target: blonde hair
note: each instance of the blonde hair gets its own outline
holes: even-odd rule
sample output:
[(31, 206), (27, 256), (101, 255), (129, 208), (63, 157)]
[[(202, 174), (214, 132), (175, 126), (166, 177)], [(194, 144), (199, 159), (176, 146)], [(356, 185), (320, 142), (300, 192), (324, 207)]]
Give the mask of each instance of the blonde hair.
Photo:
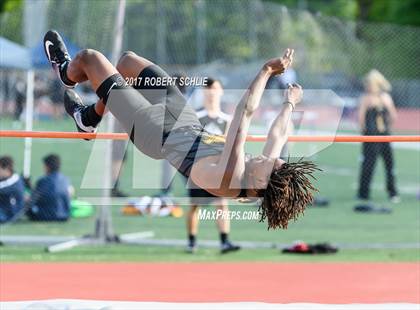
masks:
[(374, 69), (373, 69), (367, 73), (363, 80), (365, 89), (372, 88), (378, 91), (379, 92), (390, 92), (392, 88), (390, 83), (389, 82), (378, 70)]

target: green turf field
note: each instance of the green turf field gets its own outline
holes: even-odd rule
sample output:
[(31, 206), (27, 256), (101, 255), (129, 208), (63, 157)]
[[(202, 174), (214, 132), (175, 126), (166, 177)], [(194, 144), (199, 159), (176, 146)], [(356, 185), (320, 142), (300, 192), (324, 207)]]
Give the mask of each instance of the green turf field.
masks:
[(105, 247), (79, 248), (60, 253), (47, 253), (40, 247), (14, 246), (7, 246), (0, 249), (0, 261), (5, 262), (19, 262), (23, 261), (44, 262), (60, 262), (64, 261), (85, 262), (133, 262), (137, 261), (142, 262), (209, 262), (250, 261), (295, 262), (333, 262), (337, 261), (360, 262), (410, 262), (420, 260), (420, 255), (419, 250), (410, 249), (398, 250), (393, 249), (383, 250), (343, 250), (333, 255), (303, 255), (281, 254), (280, 250), (270, 249), (260, 249), (256, 250), (244, 249), (240, 251), (223, 255), (219, 253), (216, 249), (200, 249), (196, 254), (189, 254), (184, 252), (183, 248), (177, 247), (166, 248), (153, 246), (142, 246), (113, 245)]
[[(352, 211), (357, 184), (360, 144), (334, 144), (312, 158), (325, 171), (318, 174), (318, 184), (321, 195), (332, 200), (329, 208), (310, 208), (298, 222), (291, 224), (288, 230), (267, 231), (265, 223), (254, 221), (233, 220), (231, 238), (236, 241), (272, 242), (280, 244), (291, 243), (296, 240), (303, 240), (307, 242), (321, 242), (325, 241), (363, 247), (377, 244), (393, 246), (420, 243), (420, 204), (415, 195), (420, 188), (420, 154), (418, 150), (395, 148), (397, 184), (401, 193), (402, 203), (395, 205), (389, 205), (384, 188), (384, 176), (381, 162), (378, 163), (375, 177), (372, 186), (372, 198), (376, 201), (393, 208), (393, 214), (357, 214)], [(335, 255), (312, 257), (300, 257), (279, 254), (279, 250), (271, 249), (244, 250), (238, 253), (221, 256), (216, 249), (202, 249), (194, 256), (185, 254), (182, 248), (165, 248), (150, 246), (125, 246), (97, 247), (85, 249), (76, 249), (65, 253), (47, 254), (43, 252), (43, 247), (31, 246), (5, 246), (0, 248), (1, 260), (6, 261), (142, 261), (216, 261), (220, 260), (271, 261), (321, 261), (328, 260), (351, 261), (420, 261), (420, 253), (418, 249), (344, 250)], [(94, 142), (71, 140), (34, 140), (32, 162), (33, 180), (42, 174), (41, 158), (48, 153), (53, 152), (60, 154), (63, 162), (63, 172), (71, 178), (79, 197), (93, 197), (101, 195), (99, 190), (80, 189), (80, 187)], [(112, 207), (114, 228), (117, 233), (125, 233), (149, 230), (154, 230), (156, 239), (185, 239), (185, 219), (122, 216), (120, 212), (120, 206)], [(5, 235), (80, 236), (93, 231), (94, 217), (85, 219), (74, 219), (66, 223), (31, 223), (25, 220), (0, 227), (0, 234)], [(11, 154), (15, 159), (18, 170), (22, 168), (23, 154), (23, 139), (1, 139), (0, 144), (0, 155)], [(132, 149), (130, 145), (128, 159), (122, 174), (121, 187), (134, 196), (145, 194), (144, 190), (132, 189), (133, 174), (133, 160)], [(145, 180), (154, 184), (158, 183), (160, 175), (160, 164), (147, 161), (136, 169), (142, 177), (140, 183)], [(72, 123), (65, 121), (35, 122), (35, 130), (73, 131)], [(199, 240), (217, 240), (218, 236), (214, 221), (202, 221), (200, 225)], [(185, 190), (182, 180), (178, 179), (175, 185), (175, 196), (184, 196)], [(255, 206), (244, 205), (231, 207), (237, 210), (254, 210)], [(253, 143), (248, 145), (249, 152), (257, 152), (261, 144)], [(1, 120), (0, 128), (13, 128), (12, 122)]]

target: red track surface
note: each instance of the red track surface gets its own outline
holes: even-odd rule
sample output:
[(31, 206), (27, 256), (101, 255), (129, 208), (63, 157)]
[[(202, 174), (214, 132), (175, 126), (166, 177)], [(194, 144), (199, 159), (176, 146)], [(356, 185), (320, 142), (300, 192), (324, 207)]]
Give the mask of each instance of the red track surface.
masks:
[(420, 303), (420, 265), (415, 263), (255, 263), (70, 263), (4, 263), (0, 265), (0, 301), (9, 301), (63, 298), (140, 301), (197, 302), (256, 301), (283, 303), (298, 302), (331, 303), (374, 303), (401, 302)]

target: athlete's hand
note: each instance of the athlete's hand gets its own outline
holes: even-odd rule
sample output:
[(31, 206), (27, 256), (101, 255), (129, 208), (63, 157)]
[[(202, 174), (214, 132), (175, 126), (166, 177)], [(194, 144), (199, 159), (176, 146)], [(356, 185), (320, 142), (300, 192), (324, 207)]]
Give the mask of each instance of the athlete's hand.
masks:
[(303, 96), (303, 92), (302, 88), (299, 84), (295, 83), (293, 84), (288, 84), (288, 88), (286, 89), (284, 94), (285, 100), (285, 102), (291, 103), (293, 106), (293, 107), (297, 104), (301, 102)]
[(276, 58), (272, 59), (265, 63), (264, 67), (268, 72), (271, 76), (281, 74), (292, 64), (293, 59), (294, 49), (292, 49), (288, 48), (285, 52), (283, 56), (283, 57)]

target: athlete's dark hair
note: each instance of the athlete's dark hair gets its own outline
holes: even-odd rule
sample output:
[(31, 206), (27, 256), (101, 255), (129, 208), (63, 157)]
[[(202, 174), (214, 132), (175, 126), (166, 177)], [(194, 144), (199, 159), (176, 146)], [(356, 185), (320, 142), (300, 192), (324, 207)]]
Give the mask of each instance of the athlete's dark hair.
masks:
[(43, 158), (43, 161), (45, 165), (49, 170), (51, 172), (55, 172), (59, 170), (60, 169), (61, 161), (59, 156), (55, 154), (50, 154)]
[(7, 169), (13, 172), (14, 168), (14, 162), (12, 158), (13, 157), (7, 156), (2, 156), (4, 157), (0, 157), (0, 167), (3, 169)]
[(261, 221), (268, 220), (268, 229), (273, 228), (273, 229), (280, 228), (286, 229), (290, 220), (296, 220), (301, 213), (302, 215), (308, 204), (313, 204), (313, 192), (317, 190), (310, 181), (315, 178), (313, 175), (315, 171), (320, 170), (313, 162), (301, 161), (293, 163), (288, 162), (283, 164), (280, 168), (274, 169), (272, 172), (266, 189), (257, 191), (258, 195), (262, 198), (259, 209), (261, 216)]
[(207, 82), (205, 86), (206, 88), (210, 88), (214, 83), (218, 82), (222, 85), (220, 80), (209, 77), (207, 78)]

